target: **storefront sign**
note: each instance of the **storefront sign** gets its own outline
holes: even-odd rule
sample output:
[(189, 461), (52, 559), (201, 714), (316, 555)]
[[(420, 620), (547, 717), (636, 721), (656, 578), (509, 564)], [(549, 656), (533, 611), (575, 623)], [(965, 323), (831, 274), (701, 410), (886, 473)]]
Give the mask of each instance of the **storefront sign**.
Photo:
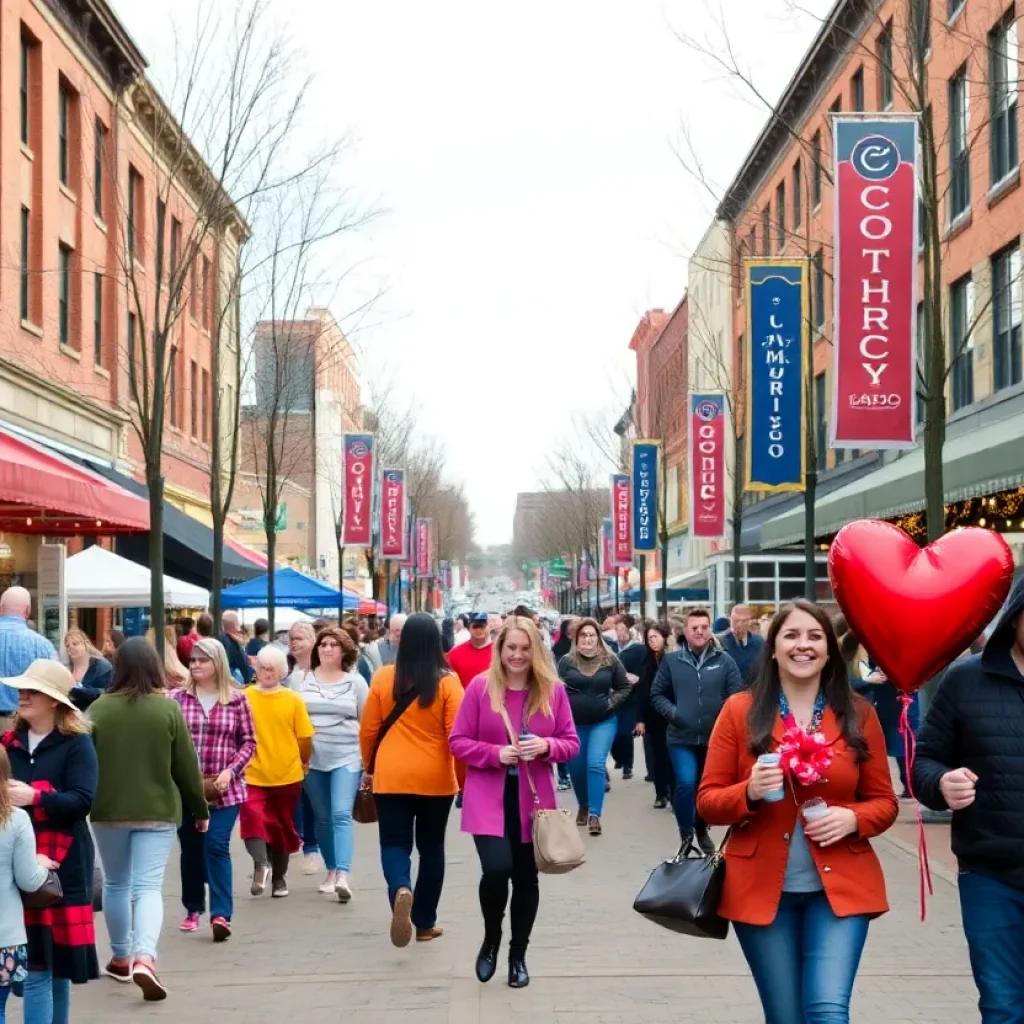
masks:
[(344, 434), (343, 439), (343, 514), (342, 545), (366, 548), (372, 547), (374, 469), (373, 434)]
[(54, 544), (40, 543), (37, 554), (37, 607), (39, 632), (50, 640), (58, 651), (63, 650), (63, 639), (68, 627), (68, 615), (65, 582), (65, 548), (62, 543)]
[(876, 119), (835, 118), (833, 123), (835, 143), (835, 302), (833, 414), (828, 417), (833, 448), (909, 448), (915, 445), (916, 410), (915, 353), (918, 254), (917, 207), (917, 117), (907, 116)]
[(426, 577), (430, 575), (433, 561), (431, 545), (431, 520), (427, 518), (416, 518), (416, 544), (417, 572), (420, 577)]
[(406, 489), (404, 469), (384, 469), (381, 474), (380, 509), (380, 521), (378, 530), (380, 558), (403, 560), (407, 554)]
[(613, 527), (612, 540), (612, 564), (616, 566), (632, 565), (632, 525), (631, 502), (631, 484), (629, 476), (625, 474), (612, 474), (610, 487), (611, 499), (611, 515)]
[(724, 538), (726, 531), (725, 492), (726, 488), (725, 459), (726, 419), (725, 396), (719, 393), (706, 394), (691, 395), (691, 418), (689, 435), (690, 453), (689, 477), (690, 485), (690, 533), (693, 538)]
[(632, 480), (631, 484), (632, 512), (632, 539), (634, 552), (640, 554), (654, 553), (657, 548), (658, 486), (658, 470), (660, 442), (652, 440), (639, 440), (632, 443)]
[(804, 490), (805, 459), (804, 378), (808, 363), (807, 350), (808, 294), (806, 261), (797, 260), (747, 260), (746, 265), (746, 290), (748, 362), (749, 366), (747, 405), (748, 412), (746, 489), (761, 491)]

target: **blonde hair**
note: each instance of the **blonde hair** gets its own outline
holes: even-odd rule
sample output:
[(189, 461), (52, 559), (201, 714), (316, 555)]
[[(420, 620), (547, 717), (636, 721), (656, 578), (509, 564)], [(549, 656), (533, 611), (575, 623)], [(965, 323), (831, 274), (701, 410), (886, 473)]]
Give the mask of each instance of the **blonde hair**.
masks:
[[(54, 718), (54, 728), (63, 735), (75, 735), (91, 733), (92, 725), (90, 719), (77, 709), (60, 702), (55, 701)], [(29, 728), (28, 722), (20, 716), (16, 714), (14, 721), (14, 729)]]
[[(179, 659), (176, 652), (176, 636), (173, 627), (165, 627), (164, 634), (164, 645), (163, 664), (165, 683), (182, 686), (189, 680), (189, 670)], [(146, 641), (155, 649), (155, 631), (151, 626), (146, 632), (145, 637)]]
[(77, 628), (70, 628), (64, 636), (64, 648), (66, 653), (69, 640), (78, 640), (85, 648), (89, 657), (103, 658), (102, 652), (95, 647), (91, 639), (84, 630)]
[[(231, 702), (233, 687), (230, 667), (225, 649), (219, 640), (212, 638), (201, 638), (192, 648), (193, 652), (197, 650), (201, 652), (211, 660), (214, 666), (216, 678), (219, 704), (226, 705)], [(197, 685), (190, 671), (184, 687), (187, 692), (196, 695)]]
[(6, 748), (0, 746), (0, 824), (5, 825), (9, 822), (13, 808), (10, 796), (8, 784), (12, 777), (12, 771)]
[(509, 615), (494, 642), (494, 651), (487, 679), (487, 690), (493, 711), (499, 712), (504, 705), (507, 688), (507, 677), (501, 656), (509, 634), (516, 630), (526, 633), (530, 642), (532, 663), (528, 675), (527, 687), (526, 716), (539, 712), (551, 718), (554, 689), (559, 680), (544, 647), (537, 627), (531, 618)]

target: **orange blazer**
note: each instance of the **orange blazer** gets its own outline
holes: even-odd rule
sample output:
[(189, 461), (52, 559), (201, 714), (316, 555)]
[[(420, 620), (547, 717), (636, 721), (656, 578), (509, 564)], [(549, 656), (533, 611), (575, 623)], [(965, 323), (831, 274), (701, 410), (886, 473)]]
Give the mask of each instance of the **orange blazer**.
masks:
[[(825, 848), (807, 840), (832, 910), (838, 917), (882, 914), (888, 910), (882, 867), (868, 840), (888, 830), (897, 818), (898, 803), (891, 780), (883, 733), (875, 709), (858, 698), (863, 734), (869, 749), (868, 759), (858, 764), (842, 737), (837, 718), (827, 707), (820, 727), (834, 752), (827, 779), (809, 786), (786, 782), (786, 797), (777, 803), (762, 801), (752, 809), (747, 803), (746, 788), (755, 759), (748, 749), (747, 715), (752, 701), (749, 693), (740, 693), (727, 700), (712, 733), (697, 801), (697, 811), (709, 824), (734, 826), (725, 851), (726, 872), (720, 912), (726, 919), (756, 925), (770, 925), (777, 912), (799, 803), (818, 796), (832, 806), (846, 806), (855, 812), (859, 831)], [(778, 742), (782, 740), (784, 728), (779, 715), (772, 737)]]

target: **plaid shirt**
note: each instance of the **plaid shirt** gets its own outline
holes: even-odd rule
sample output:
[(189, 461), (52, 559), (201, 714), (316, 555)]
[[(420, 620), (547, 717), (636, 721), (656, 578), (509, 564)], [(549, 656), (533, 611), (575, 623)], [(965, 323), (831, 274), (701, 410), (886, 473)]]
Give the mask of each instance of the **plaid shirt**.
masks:
[(173, 692), (172, 697), (180, 706), (194, 743), (204, 777), (217, 774), (229, 768), (233, 775), (233, 781), (214, 808), (228, 807), (244, 803), (246, 794), (244, 771), (256, 750), (255, 732), (250, 705), (241, 692), (233, 689), (229, 705), (215, 704), (207, 717), (198, 698), (183, 688)]
[[(0, 619), (0, 679), (16, 677), (24, 673), (33, 661), (39, 659), (57, 660), (56, 650), (48, 639), (29, 629), (24, 618), (18, 615), (2, 615)], [(14, 713), (18, 706), (18, 690), (0, 683), (0, 716)]]

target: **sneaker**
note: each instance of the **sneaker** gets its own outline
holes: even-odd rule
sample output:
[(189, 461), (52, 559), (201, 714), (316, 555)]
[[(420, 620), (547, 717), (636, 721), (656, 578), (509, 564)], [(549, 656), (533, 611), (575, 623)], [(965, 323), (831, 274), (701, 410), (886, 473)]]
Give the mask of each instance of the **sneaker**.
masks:
[(288, 896), (289, 892), (286, 879), (282, 878), (273, 880), (272, 885), (272, 897), (277, 898), (283, 898)]
[(570, 781), (564, 781), (560, 780), (557, 785), (558, 791), (565, 792), (571, 790), (572, 786)]
[(667, 800), (663, 797), (657, 797), (653, 805), (653, 809), (664, 809), (667, 805)]
[(201, 920), (201, 916), (199, 913), (189, 912), (179, 926), (180, 931), (185, 932), (195, 932), (200, 928)]
[(219, 915), (211, 919), (211, 924), (214, 942), (225, 942), (231, 935), (231, 929), (230, 922), (224, 917)]
[(250, 893), (254, 896), (262, 895), (265, 891), (270, 874), (271, 869), (269, 864), (264, 864), (255, 867)]
[(337, 876), (337, 872), (329, 871), (326, 876), (324, 882), (319, 886), (318, 891), (322, 894), (328, 894), (333, 895), (335, 891)]
[(397, 892), (395, 897), (390, 928), (390, 938), (393, 945), (400, 948), (408, 945), (413, 936), (413, 927), (411, 919), (411, 914), (413, 906), (413, 893), (406, 887), (400, 887)]
[(155, 970), (155, 964), (148, 959), (141, 961), (136, 960), (131, 972), (131, 980), (142, 990), (145, 1001), (161, 1001), (167, 997), (167, 991), (160, 981)]
[(314, 852), (303, 855), (303, 875), (314, 875), (319, 873), (323, 866), (322, 860), (318, 852)]
[(624, 770), (622, 776), (622, 780), (631, 780), (634, 778), (634, 774), (632, 770)]
[(457, 795), (455, 801), (455, 805), (456, 809), (461, 809), (463, 805), (463, 793), (461, 790)]
[(348, 903), (352, 898), (352, 891), (348, 881), (347, 876), (344, 872), (338, 872), (336, 879), (334, 891), (340, 903)]
[(103, 969), (103, 974), (121, 983), (130, 983), (132, 979), (132, 963), (130, 958), (116, 959), (118, 958), (112, 958)]

